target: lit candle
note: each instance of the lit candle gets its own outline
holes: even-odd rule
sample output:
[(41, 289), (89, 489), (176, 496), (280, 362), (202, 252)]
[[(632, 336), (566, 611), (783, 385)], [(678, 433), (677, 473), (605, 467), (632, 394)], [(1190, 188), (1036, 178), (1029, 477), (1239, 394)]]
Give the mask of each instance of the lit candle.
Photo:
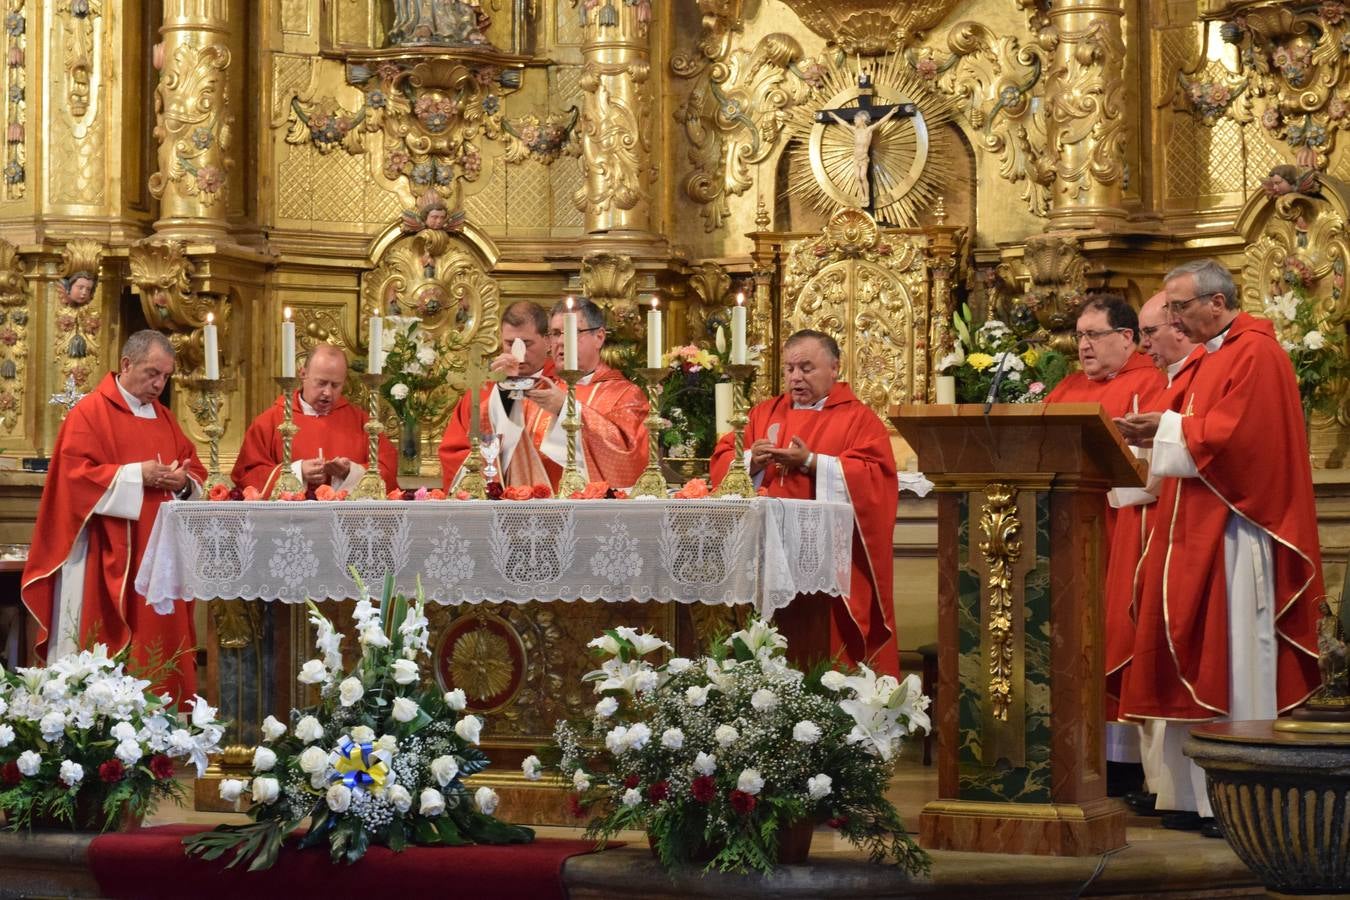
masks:
[(746, 365), (747, 352), (746, 339), (746, 309), (744, 305), (744, 293), (737, 292), (737, 304), (732, 310), (732, 340), (731, 363), (735, 365)]
[(662, 317), (659, 307), (659, 298), (654, 296), (651, 307), (647, 314), (647, 368), (652, 369), (662, 368), (662, 345), (663, 341), (662, 328)]
[(284, 320), (282, 324), (282, 377), (289, 378), (295, 377), (296, 365), (295, 325), (291, 318), (292, 314), (291, 309), (287, 306), (284, 310)]
[(954, 376), (944, 375), (939, 375), (936, 380), (936, 403), (941, 404), (956, 404), (956, 388)]
[(208, 312), (203, 334), (204, 339), (205, 375), (206, 380), (219, 380), (219, 370), (218, 336), (213, 313)]
[(733, 384), (728, 381), (716, 382), (714, 389), (715, 411), (715, 428), (718, 437), (732, 430), (731, 419), (733, 400)]
[(563, 315), (564, 368), (568, 370), (576, 370), (578, 366), (578, 314), (574, 311), (574, 299), (570, 295), (566, 300), (566, 310)]
[(370, 317), (369, 324), (369, 340), (367, 372), (373, 375), (382, 374), (383, 358), (382, 341), (382, 329), (383, 319), (379, 315)]

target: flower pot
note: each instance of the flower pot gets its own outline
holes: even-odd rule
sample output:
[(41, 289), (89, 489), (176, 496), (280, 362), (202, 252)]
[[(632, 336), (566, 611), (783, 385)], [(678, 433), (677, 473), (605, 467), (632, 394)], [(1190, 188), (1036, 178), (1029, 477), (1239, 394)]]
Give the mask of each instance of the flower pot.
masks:
[(703, 457), (679, 458), (661, 457), (661, 464), (667, 483), (680, 485), (696, 478), (708, 479), (711, 458)]
[[(804, 864), (808, 858), (816, 823), (808, 818), (779, 828), (777, 862), (781, 865), (797, 865)], [(714, 859), (721, 848), (701, 842), (690, 853), (688, 859), (690, 863), (705, 864)], [(648, 834), (648, 845), (654, 858), (659, 858), (653, 837)]]
[(73, 823), (49, 814), (33, 815), (30, 826), (35, 830), (48, 830), (101, 833), (105, 831), (113, 831), (124, 832), (138, 830), (141, 824), (141, 817), (132, 814), (128, 805), (123, 803), (121, 814), (114, 820), (113, 826), (105, 829), (105, 816), (103, 812), (101, 799), (87, 792), (81, 792), (76, 799)]

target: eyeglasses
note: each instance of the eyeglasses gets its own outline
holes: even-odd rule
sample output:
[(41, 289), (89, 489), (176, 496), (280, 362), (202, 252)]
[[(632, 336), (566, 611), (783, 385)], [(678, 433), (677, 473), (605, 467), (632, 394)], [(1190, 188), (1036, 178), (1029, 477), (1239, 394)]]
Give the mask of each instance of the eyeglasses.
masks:
[(1125, 328), (1111, 328), (1111, 329), (1088, 331), (1075, 331), (1072, 335), (1076, 343), (1085, 339), (1090, 343), (1095, 343), (1107, 337), (1112, 334), (1130, 330)]
[[(551, 330), (546, 333), (547, 338), (556, 340), (562, 338), (564, 334), (562, 331), (555, 330)], [(602, 329), (605, 326), (597, 326), (595, 327), (578, 329), (578, 334), (583, 334), (597, 331)]]
[(1171, 314), (1180, 314), (1188, 305), (1197, 300), (1212, 296), (1212, 294), (1196, 295), (1185, 300), (1175, 301), (1168, 301), (1167, 308)]

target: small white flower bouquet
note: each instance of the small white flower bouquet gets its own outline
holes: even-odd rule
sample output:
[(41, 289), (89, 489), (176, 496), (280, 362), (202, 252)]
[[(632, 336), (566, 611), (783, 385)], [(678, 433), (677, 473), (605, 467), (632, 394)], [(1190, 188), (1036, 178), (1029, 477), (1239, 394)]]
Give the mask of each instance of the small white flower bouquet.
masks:
[[(901, 681), (869, 671), (801, 673), (784, 656), (786, 641), (770, 624), (756, 620), (695, 661), (678, 657), (657, 665), (645, 658), (670, 646), (658, 638), (621, 626), (590, 642), (604, 662), (587, 676), (599, 697), (592, 720), (580, 726), (559, 722), (548, 752), (569, 788), (573, 815), (590, 819), (588, 833), (603, 840), (627, 829), (646, 829), (661, 861), (666, 867), (702, 860), (719, 871), (772, 870), (778, 859), (780, 836), (790, 826), (828, 823), (878, 861), (889, 860), (910, 872), (927, 870), (928, 857), (909, 837), (885, 794), (899, 744), (913, 731), (930, 727), (917, 675)], [(526, 759), (525, 776), (537, 775), (539, 760)]]
[(184, 798), (184, 789), (175, 779), (175, 758), (191, 760), (203, 775), (209, 753), (217, 752), (225, 726), (216, 719), (216, 711), (198, 696), (187, 702), (192, 712), (180, 712), (168, 696), (158, 696), (151, 689), (152, 681), (128, 673), (122, 658), (110, 658), (103, 644), (92, 649), (68, 655), (45, 666), (0, 673), (0, 805), (12, 829), (47, 823), (104, 831), (118, 827), (125, 817), (136, 820), (151, 812), (160, 800)]
[(350, 672), (344, 671), (340, 648), (343, 638), (311, 602), (310, 613), (320, 657), (304, 663), (298, 680), (319, 687), (322, 700), (316, 707), (292, 712), (290, 726), (270, 717), (263, 723), (263, 743), (254, 751), (252, 780), (225, 779), (219, 784), (222, 798), (233, 801), (248, 793), (254, 823), (223, 827), (185, 839), (188, 852), (212, 860), (234, 850), (230, 866), (248, 860), (250, 870), (268, 869), (275, 861), (284, 841), (308, 816), (310, 829), (298, 844), (303, 848), (327, 844), (333, 861), (357, 862), (372, 843), (400, 851), (408, 844), (523, 843), (533, 840), (533, 831), (493, 819), (497, 795), (487, 786), (471, 792), (462, 779), (486, 768), (488, 759), (478, 747), (483, 721), (465, 712), (466, 698), (461, 689), (443, 693), (423, 682), (419, 660), (428, 654), (428, 623), (421, 594), (412, 601), (392, 596), (392, 581), (386, 582), (382, 601), (360, 600), (353, 611), (362, 657)]

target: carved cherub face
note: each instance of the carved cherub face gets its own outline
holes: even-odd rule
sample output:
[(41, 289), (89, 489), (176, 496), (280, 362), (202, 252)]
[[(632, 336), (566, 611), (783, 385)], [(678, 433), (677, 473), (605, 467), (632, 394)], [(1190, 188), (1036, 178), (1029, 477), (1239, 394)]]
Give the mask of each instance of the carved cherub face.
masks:
[(70, 283), (67, 292), (71, 305), (84, 305), (91, 299), (94, 288), (94, 280), (87, 275), (74, 275)]
[(448, 212), (443, 206), (436, 206), (427, 210), (425, 217), (425, 225), (428, 229), (441, 230), (447, 226), (448, 222)]

